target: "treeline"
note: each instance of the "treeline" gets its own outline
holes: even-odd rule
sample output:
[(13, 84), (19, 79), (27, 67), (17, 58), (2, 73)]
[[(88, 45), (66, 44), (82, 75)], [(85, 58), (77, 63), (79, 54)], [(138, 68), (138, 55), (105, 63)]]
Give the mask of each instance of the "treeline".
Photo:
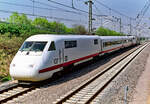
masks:
[[(87, 30), (86, 29), (83, 25), (75, 25), (71, 28), (70, 28), (66, 26), (62, 23), (61, 23), (54, 21), (51, 22), (49, 21), (45, 18), (39, 18), (41, 17), (36, 18), (33, 20), (30, 19), (24, 14), (19, 15), (17, 12), (14, 12), (7, 20), (7, 22), (0, 22), (0, 34), (2, 34), (10, 37), (15, 36), (19, 37), (20, 36), (29, 36), (35, 34), (88, 34)], [(123, 35), (119, 33), (111, 30), (101, 27), (97, 29), (95, 33), (97, 35), (104, 35), (102, 36), (111, 35)]]
[(95, 33), (96, 35), (105, 36), (120, 36), (125, 35), (125, 34), (114, 31), (103, 27), (99, 27), (96, 31)]
[(49, 22), (47, 19), (38, 17), (33, 20), (30, 19), (24, 14), (19, 15), (17, 12), (13, 13), (7, 20), (7, 22), (1, 22), (0, 25), (0, 34), (4, 34), (10, 36), (14, 35), (17, 36), (21, 36), (37, 34), (43, 33), (56, 34), (87, 34), (87, 31), (84, 26), (80, 25), (74, 25), (73, 28), (69, 28), (62, 23), (56, 22), (57, 21)]

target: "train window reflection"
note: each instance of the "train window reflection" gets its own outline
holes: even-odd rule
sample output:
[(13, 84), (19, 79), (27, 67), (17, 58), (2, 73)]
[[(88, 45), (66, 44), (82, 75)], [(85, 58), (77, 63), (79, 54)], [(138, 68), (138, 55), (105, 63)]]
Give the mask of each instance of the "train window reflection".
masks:
[(77, 47), (77, 41), (75, 40), (71, 41), (65, 41), (64, 44), (66, 49), (69, 48), (73, 48)]
[(94, 45), (97, 45), (98, 43), (98, 39), (94, 39)]
[(116, 41), (112, 41), (106, 42), (103, 43), (103, 47), (106, 47), (114, 45), (122, 44), (122, 41), (120, 40)]
[(47, 43), (48, 42), (33, 42), (27, 41), (29, 42), (25, 42), (22, 46), (19, 51), (34, 51), (38, 52), (39, 51), (43, 51)]

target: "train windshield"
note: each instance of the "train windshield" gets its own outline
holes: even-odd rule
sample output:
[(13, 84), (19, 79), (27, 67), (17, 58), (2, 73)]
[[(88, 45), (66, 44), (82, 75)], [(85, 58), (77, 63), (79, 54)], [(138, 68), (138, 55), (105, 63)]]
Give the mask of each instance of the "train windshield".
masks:
[(26, 41), (19, 50), (20, 51), (33, 51), (38, 52), (39, 51), (43, 51), (47, 43), (48, 42), (36, 42), (30, 41)]

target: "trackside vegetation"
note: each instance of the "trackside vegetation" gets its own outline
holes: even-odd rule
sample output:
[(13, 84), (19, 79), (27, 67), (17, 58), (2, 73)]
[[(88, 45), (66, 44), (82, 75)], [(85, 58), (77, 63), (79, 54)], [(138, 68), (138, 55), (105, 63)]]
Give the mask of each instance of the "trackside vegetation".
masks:
[(107, 29), (103, 27), (99, 27), (96, 31), (95, 34), (101, 36), (122, 36), (126, 34), (121, 33), (108, 29)]
[[(8, 18), (6, 19), (8, 20), (4, 22), (0, 21), (0, 80), (1, 82), (6, 81), (11, 79), (9, 75), (9, 66), (14, 56), (25, 39), (30, 36), (36, 34), (76, 34), (88, 34), (87, 29), (82, 25), (74, 25), (70, 28), (71, 27), (68, 27), (62, 23), (55, 21), (49, 21), (45, 18), (42, 18), (38, 17), (33, 20), (30, 19), (24, 14), (19, 15), (17, 12), (15, 12)], [(98, 35), (106, 36), (110, 35), (115, 36), (122, 35), (124, 35), (117, 32), (101, 27), (100, 27), (96, 30), (95, 34)]]
[(10, 39), (9, 37), (5, 36), (0, 36), (0, 81), (6, 81), (11, 79), (9, 75), (9, 66), (11, 62), (11, 61), (19, 48), (23, 41), (23, 39), (19, 37), (13, 37)]
[(23, 15), (19, 15), (19, 14), (15, 12), (16, 13), (14, 13), (8, 18), (6, 22), (0, 22), (0, 34), (2, 34), (10, 37), (14, 36), (19, 37), (27, 37), (31, 35), (38, 34), (69, 34), (87, 34), (87, 32), (84, 26), (80, 25), (75, 25), (71, 28), (70, 28), (66, 26), (62, 23), (54, 21), (49, 22), (47, 19), (38, 17), (38, 18), (33, 19), (35, 20), (28, 19), (26, 15), (22, 14)]
[[(24, 14), (19, 15), (17, 12), (14, 12), (8, 19), (7, 17), (7, 21), (4, 22), (0, 21), (0, 34), (3, 35), (10, 37), (14, 36), (19, 37), (27, 37), (31, 35), (43, 33), (42, 34), (46, 33), (49, 34), (88, 34), (87, 30), (86, 29), (83, 25), (73, 25), (72, 28), (67, 27), (67, 26), (62, 23), (55, 21), (49, 21), (45, 18), (42, 18), (38, 17), (33, 20), (30, 19)], [(95, 34), (98, 35), (106, 36), (110, 35), (113, 36), (124, 35), (117, 32), (101, 27), (100, 27), (96, 30)]]

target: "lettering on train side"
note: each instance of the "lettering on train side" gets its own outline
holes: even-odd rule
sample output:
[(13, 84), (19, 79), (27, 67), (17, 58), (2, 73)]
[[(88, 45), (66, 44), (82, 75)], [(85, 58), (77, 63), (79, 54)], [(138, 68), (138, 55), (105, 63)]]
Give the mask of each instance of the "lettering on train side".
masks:
[(53, 60), (54, 64), (58, 64), (58, 58), (56, 58)]

